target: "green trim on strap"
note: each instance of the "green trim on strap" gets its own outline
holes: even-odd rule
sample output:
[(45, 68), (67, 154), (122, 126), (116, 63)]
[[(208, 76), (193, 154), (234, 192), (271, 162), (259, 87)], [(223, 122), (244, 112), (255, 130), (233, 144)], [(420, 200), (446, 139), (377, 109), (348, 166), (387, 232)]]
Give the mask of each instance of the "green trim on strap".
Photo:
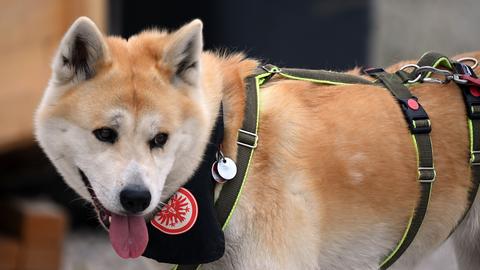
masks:
[(278, 74), (282, 76), (287, 78), (296, 80), (305, 81), (322, 84), (333, 85), (352, 85), (351, 83), (347, 83), (334, 81), (324, 80), (320, 80), (316, 79), (299, 77), (279, 72)]
[[(239, 170), (236, 177), (223, 185), (218, 198), (215, 204), (215, 209), (217, 213), (219, 221), (222, 227), (222, 232), (227, 227), (240, 198), (249, 172), (251, 163), (256, 145), (260, 111), (260, 97), (259, 92), (260, 86), (266, 82), (271, 77), (273, 73), (259, 70), (255, 74), (247, 78), (247, 91), (245, 110), (246, 108), (243, 124), (238, 133), (237, 143), (239, 148), (237, 152), (237, 165)], [(171, 270), (185, 269), (200, 269), (201, 264), (196, 264), (192, 265), (177, 265)], [(251, 142), (241, 141), (241, 135), (255, 136), (252, 145)], [(253, 114), (255, 108), (257, 114)], [(252, 111), (252, 115), (247, 113)], [(248, 156), (248, 160), (244, 158)], [(244, 173), (242, 178), (243, 171)]]
[[(414, 218), (416, 209), (414, 208), (408, 222), (406, 229), (403, 234), (401, 239), (397, 244), (397, 245), (385, 259), (381, 262), (380, 267), (381, 268), (385, 266), (397, 253), (404, 243), (411, 228), (413, 219)], [(417, 141), (414, 134), (411, 135), (416, 154), (417, 168), (421, 167), (420, 166), (420, 158), (418, 146)], [(430, 187), (427, 205), (429, 204), (432, 190), (431, 187), (432, 186), (430, 183)], [(420, 178), (420, 173), (417, 169), (417, 180), (421, 179)]]
[(434, 68), (435, 66), (435, 68), (439, 66), (440, 65), (447, 68), (452, 69), (452, 66), (449, 59), (445, 57), (442, 57), (438, 59), (433, 65)]
[(387, 263), (396, 255), (400, 248), (403, 244), (406, 239), (412, 223), (414, 215), (414, 211), (413, 211), (409, 219), (406, 229), (403, 234), (401, 239), (398, 243), (397, 245), (392, 251), (389, 256), (385, 258), (383, 262), (380, 264), (380, 268), (381, 268)]
[(475, 154), (473, 152), (473, 144), (474, 134), (472, 121), (469, 117), (467, 120), (469, 132), (469, 139), (470, 157), (470, 163), (474, 162), (475, 158)]
[[(249, 174), (251, 163), (253, 157), (254, 151), (251, 151), (247, 165), (247, 167), (246, 172), (242, 181), (242, 183), (233, 206), (223, 226), (222, 225), (222, 230), (225, 230), (237, 206), (237, 204), (244, 188), (244, 186)], [(267, 72), (256, 76), (255, 78), (256, 88), (256, 93), (258, 98), (257, 105), (257, 114), (256, 119), (257, 117), (255, 132), (256, 135), (258, 132), (259, 121), (260, 105), (260, 98), (259, 91), (260, 87), (265, 81), (265, 77), (270, 76), (271, 74)]]

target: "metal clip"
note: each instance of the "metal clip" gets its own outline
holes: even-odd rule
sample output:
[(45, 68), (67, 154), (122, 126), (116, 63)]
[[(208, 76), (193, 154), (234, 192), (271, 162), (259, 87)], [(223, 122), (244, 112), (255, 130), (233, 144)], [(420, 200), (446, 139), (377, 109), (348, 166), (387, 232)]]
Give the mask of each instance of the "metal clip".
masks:
[(468, 82), (469, 81), (461, 78), (461, 74), (452, 74), (451, 78), (449, 79), (452, 80), (459, 84), (467, 84)]
[[(410, 80), (408, 80), (408, 83), (415, 83), (419, 82), (434, 83), (445, 84), (449, 82), (451, 80), (452, 72), (445, 70), (440, 69), (430, 66), (421, 66), (421, 67), (415, 64), (407, 64), (400, 68), (400, 70), (404, 71), (406, 69), (413, 68), (412, 73), (415, 77), (414, 79)], [(444, 76), (443, 80), (435, 78), (426, 77), (426, 73), (431, 73), (438, 74)]]
[(435, 78), (426, 77), (422, 79), (422, 82), (433, 83), (445, 84), (449, 82), (451, 77), (453, 74), (451, 71), (439, 69), (431, 66), (424, 66), (420, 67), (414, 71), (415, 73), (413, 74), (417, 74), (422, 77), (424, 73), (431, 73), (438, 74), (445, 77), (443, 80)]

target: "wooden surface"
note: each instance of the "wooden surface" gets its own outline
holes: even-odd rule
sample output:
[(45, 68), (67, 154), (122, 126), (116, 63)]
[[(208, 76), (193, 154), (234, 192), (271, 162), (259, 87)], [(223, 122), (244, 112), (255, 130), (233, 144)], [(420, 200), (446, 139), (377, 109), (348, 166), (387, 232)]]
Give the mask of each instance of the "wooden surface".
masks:
[[(63, 251), (64, 238), (66, 233), (67, 223), (66, 216), (63, 209), (51, 202), (43, 200), (11, 200), (0, 203), (0, 210), (5, 218), (0, 224), (0, 251), (11, 254), (8, 256), (11, 257), (5, 265), (15, 270), (59, 270), (61, 266)], [(3, 235), (8, 237), (1, 237)]]
[(13, 237), (7, 236), (0, 234), (0, 269), (5, 270), (16, 270), (17, 266), (19, 249), (19, 241)]
[(105, 30), (106, 0), (89, 0), (85, 1), (63, 0), (0, 0), (0, 32), (3, 36), (0, 40), (0, 81), (2, 85), (0, 89), (0, 153), (28, 144), (33, 142), (33, 115), (50, 75), (50, 62), (61, 38), (70, 25), (78, 16), (85, 15), (90, 17), (99, 25), (100, 29)]

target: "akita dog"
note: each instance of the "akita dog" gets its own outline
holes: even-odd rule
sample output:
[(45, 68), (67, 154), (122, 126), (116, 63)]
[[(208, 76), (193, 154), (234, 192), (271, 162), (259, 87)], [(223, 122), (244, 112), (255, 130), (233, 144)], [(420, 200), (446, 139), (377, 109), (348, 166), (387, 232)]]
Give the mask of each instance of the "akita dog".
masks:
[[(152, 30), (143, 32), (128, 39), (103, 36), (91, 20), (84, 17), (77, 20), (66, 33), (53, 60), (51, 78), (35, 117), (35, 132), (39, 143), (67, 183), (84, 198), (93, 203), (103, 224), (109, 226), (112, 245), (122, 257), (139, 257), (149, 240), (145, 224), (157, 207), (189, 179), (200, 163), (222, 103), (225, 125), (223, 147), (224, 154), (235, 159), (237, 151), (237, 132), (243, 122), (245, 101), (245, 80), (260, 63), (241, 54), (222, 55), (202, 51), (202, 22), (196, 19), (174, 32)], [(262, 88), (260, 95), (259, 141), (242, 195), (225, 233), (226, 253), (220, 260), (204, 265), (203, 269), (377, 269), (379, 262), (398, 242), (419, 199), (415, 150), (399, 107), (388, 91), (377, 85), (348, 85), (330, 86), (295, 80), (274, 80)], [(431, 133), (437, 174), (427, 215), (413, 243), (391, 269), (411, 269), (418, 261), (445, 241), (464, 214), (471, 182), (467, 155), (469, 147), (465, 110), (460, 91), (454, 83), (417, 85), (411, 89), (427, 110), (434, 126)], [(453, 234), (460, 269), (480, 269), (480, 201), (478, 197), (467, 217)], [(129, 240), (127, 251), (119, 249)], [(469, 55), (479, 58), (480, 52)], [(388, 68), (393, 72), (399, 65)]]

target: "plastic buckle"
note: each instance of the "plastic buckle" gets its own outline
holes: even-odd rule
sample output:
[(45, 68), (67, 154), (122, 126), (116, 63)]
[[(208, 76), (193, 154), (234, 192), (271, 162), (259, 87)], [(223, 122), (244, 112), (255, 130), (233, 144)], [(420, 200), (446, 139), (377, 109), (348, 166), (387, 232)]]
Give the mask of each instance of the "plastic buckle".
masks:
[(428, 115), (423, 108), (418, 102), (416, 97), (412, 97), (407, 99), (399, 99), (400, 104), (405, 117), (408, 123), (411, 134), (423, 134), (431, 132), (431, 123), (429, 119)]
[(433, 183), (435, 180), (436, 176), (436, 172), (434, 167), (418, 167), (418, 171), (419, 175), (418, 177), (418, 181), (422, 183)]
[(257, 147), (258, 143), (258, 135), (254, 133), (248, 131), (242, 130), (244, 129), (239, 129), (238, 132), (238, 139), (237, 144), (251, 149), (255, 149)]

